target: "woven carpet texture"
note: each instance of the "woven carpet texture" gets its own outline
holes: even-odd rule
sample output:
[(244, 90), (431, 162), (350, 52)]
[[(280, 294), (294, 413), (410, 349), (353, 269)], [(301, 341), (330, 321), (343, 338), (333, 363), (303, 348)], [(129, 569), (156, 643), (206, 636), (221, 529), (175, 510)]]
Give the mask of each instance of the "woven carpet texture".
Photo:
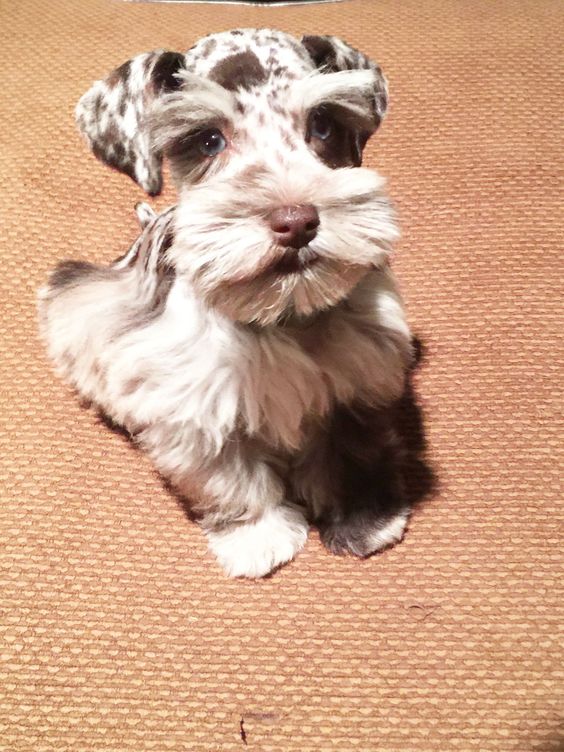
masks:
[[(554, 752), (564, 749), (561, 440), (562, 371), (561, 250), (564, 225), (562, 123), (564, 5), (558, 0), (348, 0), (342, 3), (275, 8), (83, 0), (0, 0), (3, 61), (0, 140), (1, 213), (0, 424), (0, 750), (4, 752), (213, 752), (251, 749), (263, 752), (409, 752), (489, 751)], [(123, 253), (137, 233), (132, 206), (144, 196), (133, 182), (94, 160), (74, 128), (73, 107), (90, 83), (138, 52), (159, 48), (185, 50), (204, 34), (240, 26), (271, 26), (295, 33), (334, 33), (378, 60), (390, 80), (390, 115), (367, 149), (366, 163), (386, 174), (403, 229), (394, 264), (423, 354), (412, 383), (427, 439), (426, 462), (434, 474), (402, 544), (366, 561), (326, 554), (314, 530), (298, 560), (264, 581), (228, 581), (207, 551), (205, 539), (144, 457), (124, 437), (103, 425), (53, 373), (37, 335), (35, 295), (53, 264), (63, 257), (106, 262)], [(169, 180), (156, 208), (175, 202)]]

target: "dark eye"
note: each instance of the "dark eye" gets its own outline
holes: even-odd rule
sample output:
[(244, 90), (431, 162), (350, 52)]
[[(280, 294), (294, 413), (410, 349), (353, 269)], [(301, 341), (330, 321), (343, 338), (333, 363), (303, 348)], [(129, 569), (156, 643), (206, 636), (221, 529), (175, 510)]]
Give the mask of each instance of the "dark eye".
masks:
[(201, 133), (198, 138), (198, 148), (203, 155), (211, 157), (215, 156), (224, 151), (227, 145), (227, 141), (219, 129), (214, 128)]
[(313, 115), (310, 122), (310, 137), (319, 139), (319, 140), (324, 141), (330, 138), (334, 131), (334, 127), (333, 122), (329, 116), (324, 113), (318, 112)]

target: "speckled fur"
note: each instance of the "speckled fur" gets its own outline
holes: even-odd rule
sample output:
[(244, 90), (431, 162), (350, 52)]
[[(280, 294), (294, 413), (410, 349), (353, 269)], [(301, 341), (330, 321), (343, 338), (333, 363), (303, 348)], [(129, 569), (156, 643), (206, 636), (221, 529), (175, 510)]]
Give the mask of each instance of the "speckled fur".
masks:
[[(137, 207), (142, 233), (125, 255), (108, 268), (73, 261), (61, 264), (40, 294), (41, 329), (59, 373), (137, 439), (158, 468), (191, 503), (221, 564), (233, 576), (261, 576), (292, 558), (305, 543), (308, 520), (317, 521), (328, 549), (367, 555), (399, 540), (409, 515), (402, 497), (397, 444), (387, 408), (401, 395), (412, 348), (402, 306), (387, 260), (397, 230), (381, 177), (359, 166), (363, 145), (380, 123), (387, 105), (387, 86), (378, 66), (334, 36), (294, 38), (271, 29), (244, 29), (205, 37), (185, 54), (158, 51), (140, 55), (94, 84), (77, 105), (77, 122), (97, 157), (134, 178), (150, 194), (160, 191), (162, 156), (168, 156), (179, 191), (179, 204), (156, 216), (146, 204)], [(265, 218), (276, 206), (314, 204), (322, 224), (304, 252), (318, 256), (316, 264), (288, 274), (276, 270), (285, 249), (277, 245)], [(228, 148), (213, 159), (203, 159), (195, 146), (198, 132), (211, 127), (222, 129)], [(317, 143), (308, 128), (313, 111), (336, 113), (333, 142)]]

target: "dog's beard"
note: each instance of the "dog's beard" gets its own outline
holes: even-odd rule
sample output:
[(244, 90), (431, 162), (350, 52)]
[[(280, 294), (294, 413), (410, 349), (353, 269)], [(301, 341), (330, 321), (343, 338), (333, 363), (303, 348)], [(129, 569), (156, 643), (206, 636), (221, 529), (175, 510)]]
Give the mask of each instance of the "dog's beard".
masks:
[(291, 316), (306, 317), (316, 312), (333, 306), (342, 301), (367, 271), (359, 266), (341, 268), (336, 262), (326, 261), (320, 263), (314, 268), (288, 274), (278, 274), (266, 273), (247, 282), (220, 285), (210, 292), (208, 296), (209, 303), (226, 315), (235, 320), (245, 323), (255, 322), (261, 325), (271, 324)]
[[(272, 324), (290, 315), (306, 317), (318, 311), (332, 307), (342, 301), (369, 270), (382, 264), (397, 233), (392, 210), (383, 190), (383, 180), (374, 172), (360, 168), (332, 170), (320, 169), (318, 174), (303, 179), (296, 170), (281, 177), (268, 170), (248, 170), (231, 179), (214, 179), (185, 191), (177, 213), (175, 242), (168, 253), (169, 261), (179, 273), (187, 276), (206, 302), (234, 320), (244, 323)], [(320, 224), (317, 235), (307, 247), (298, 251), (281, 247), (273, 239), (267, 220), (268, 213), (280, 205), (314, 204), (319, 212)], [(290, 257), (292, 262), (289, 266), (284, 261)]]

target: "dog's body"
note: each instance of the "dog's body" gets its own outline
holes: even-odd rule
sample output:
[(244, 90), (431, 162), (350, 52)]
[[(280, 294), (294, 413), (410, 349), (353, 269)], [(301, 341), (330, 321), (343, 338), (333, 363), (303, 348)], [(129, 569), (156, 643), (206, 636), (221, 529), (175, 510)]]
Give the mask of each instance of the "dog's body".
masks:
[(180, 192), (179, 205), (158, 216), (141, 207), (142, 234), (125, 256), (108, 268), (73, 261), (60, 264), (41, 296), (41, 323), (50, 354), (64, 377), (145, 447), (159, 471), (189, 500), (220, 562), (230, 575), (262, 576), (293, 557), (305, 543), (308, 519), (315, 520), (329, 549), (367, 555), (401, 538), (407, 518), (398, 467), (400, 451), (387, 408), (401, 395), (411, 354), (410, 337), (393, 277), (385, 261), (396, 230), (381, 178), (359, 166), (363, 145), (384, 114), (387, 89), (378, 67), (334, 37), (307, 37), (300, 42), (278, 31), (239, 30), (206, 38), (185, 55), (153, 52), (134, 59), (87, 92), (77, 108), (78, 121), (98, 157), (133, 176), (151, 193), (159, 189), (161, 152), (168, 154)]

